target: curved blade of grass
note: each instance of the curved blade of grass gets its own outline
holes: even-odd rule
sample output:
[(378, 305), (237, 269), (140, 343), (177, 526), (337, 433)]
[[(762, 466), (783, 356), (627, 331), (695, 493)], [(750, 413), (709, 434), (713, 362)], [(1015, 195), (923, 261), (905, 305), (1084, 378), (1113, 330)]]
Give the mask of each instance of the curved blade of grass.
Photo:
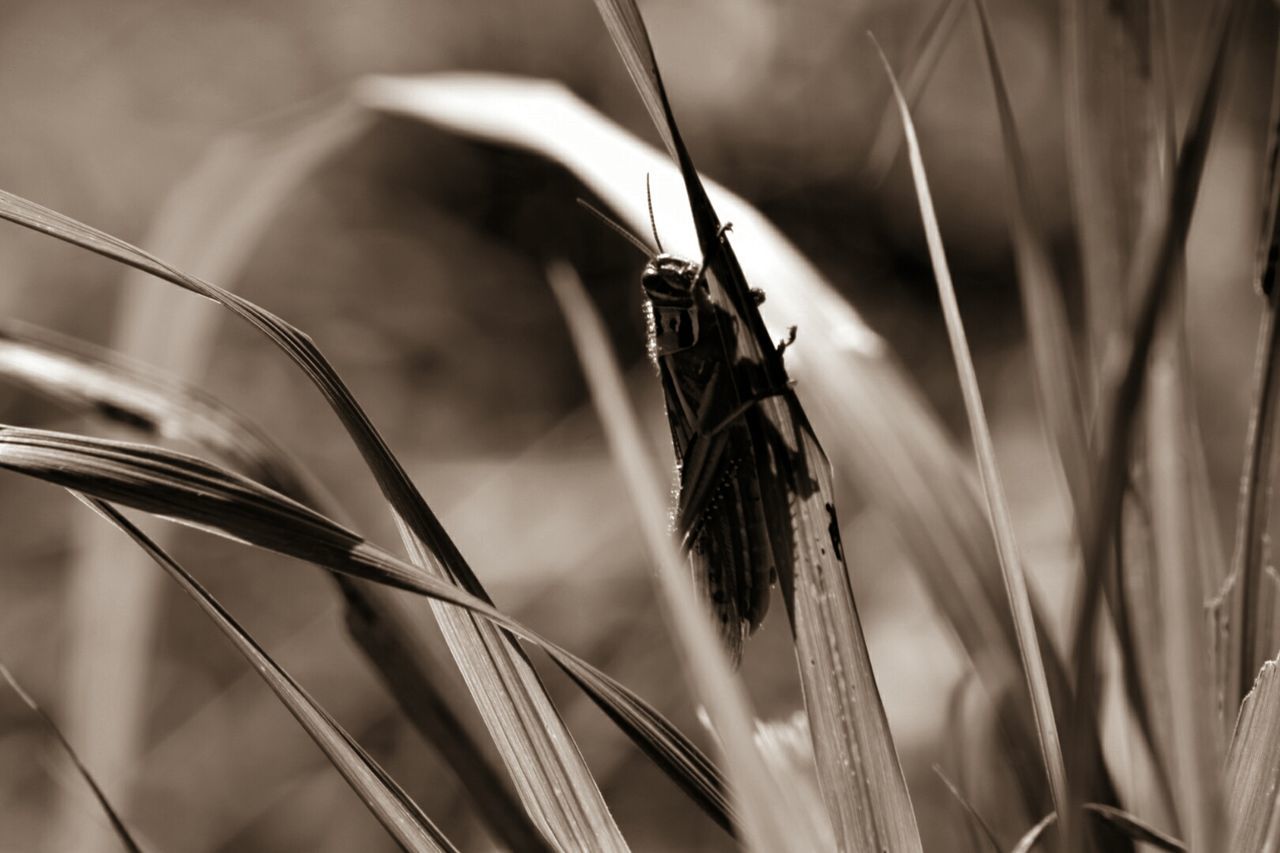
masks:
[(596, 0), (613, 39), (681, 171), (712, 299), (730, 311), (747, 333), (738, 336), (739, 351), (735, 355), (763, 372), (766, 388), (786, 389), (755, 404), (782, 440), (772, 450), (777, 481), (763, 486), (764, 500), (788, 500), (791, 509), (794, 563), (778, 559), (779, 580), (791, 619), (802, 688), (809, 718), (820, 787), (832, 819), (837, 845), (848, 850), (919, 851), (921, 844), (916, 820), (867, 653), (841, 545), (829, 462), (788, 380), (781, 349), (770, 336), (730, 242), (722, 238), (721, 222), (682, 140), (643, 21), (634, 0)]
[(1280, 58), (1278, 54), (1273, 82), (1266, 205), (1264, 212), (1264, 228), (1255, 271), (1255, 283), (1264, 298), (1254, 368), (1252, 409), (1246, 438), (1245, 459), (1237, 510), (1232, 565), (1235, 586), (1234, 597), (1244, 603), (1236, 608), (1239, 618), (1237, 643), (1224, 688), (1224, 703), (1231, 708), (1246, 686), (1250, 675), (1272, 654), (1278, 630), (1276, 585), (1265, 580), (1274, 470), (1276, 413), (1280, 379), (1280, 324), (1276, 321), (1280, 304), (1280, 288), (1275, 287), (1276, 263), (1280, 253), (1280, 134)]
[(1056, 822), (1057, 814), (1051, 812), (1034, 825), (1025, 833), (1012, 850), (1011, 853), (1029, 853), (1037, 844), (1047, 829)]
[(383, 826), (402, 848), (411, 851), (451, 851), (456, 849), (399, 786), (252, 638), (193, 577), (139, 529), (106, 502), (76, 494), (92, 509), (129, 536), (187, 592), (260, 674)]
[(974, 830), (975, 835), (983, 839), (989, 849), (997, 853), (1001, 853), (1001, 848), (993, 832), (987, 822), (945, 773), (940, 766), (935, 764), (932, 769), (947, 788), (952, 797), (961, 807), (965, 814), (967, 821)]
[[(342, 512), (313, 476), (257, 426), (195, 388), (124, 362), (112, 353), (29, 325), (0, 320), (0, 375), (83, 412), (147, 435), (192, 443), (267, 487), (341, 520)], [(335, 576), (348, 607), (347, 626), (409, 719), (444, 758), (472, 798), (494, 836), (516, 849), (540, 850), (546, 843), (444, 692), (436, 686), (444, 681), (440, 663), (417, 642), (417, 630), (400, 614), (392, 594), (373, 585)]]
[[(1085, 403), (1076, 368), (1078, 363), (1067, 318), (1062, 288), (1051, 262), (1047, 239), (1036, 202), (1031, 173), (1020, 137), (985, 0), (975, 0), (974, 4), (996, 102), (1007, 169), (1009, 227), (1016, 258), (1017, 273), (1039, 407), (1050, 444), (1065, 477), (1079, 542), (1090, 542), (1095, 490), (1085, 415)], [(1128, 634), (1132, 629), (1125, 611), (1126, 598), (1111, 601), (1117, 620), (1126, 693), (1150, 752), (1155, 757), (1160, 791), (1170, 799), (1165, 750), (1157, 742), (1137, 651)]]
[[(145, 433), (190, 442), (227, 461), (259, 483), (338, 519), (340, 511), (311, 476), (255, 425), (198, 390), (121, 361), (109, 352), (25, 324), (0, 320), (0, 375), (82, 410)], [(435, 685), (439, 677), (432, 659), (419, 651), (414, 628), (389, 594), (373, 585), (337, 576), (348, 604), (347, 626), (381, 672), (388, 687), (413, 723), (436, 745), (476, 801), (492, 831), (515, 849), (537, 849), (545, 842), (507, 790), (503, 781)], [(655, 714), (655, 720), (621, 707), (606, 710), (662, 768), (705, 806), (707, 778), (695, 782), (687, 777), (706, 774), (704, 768), (689, 772), (681, 756), (689, 743), (675, 728)], [(715, 800), (709, 812), (727, 828), (720, 801)], [(718, 785), (712, 770), (709, 787)]]
[[(1088, 803), (1083, 806), (1084, 811), (1119, 831), (1125, 837), (1134, 842), (1141, 842), (1172, 853), (1183, 853), (1188, 849), (1182, 842), (1155, 828), (1129, 813), (1115, 807), (1093, 803)], [(1014, 849), (1014, 853), (1029, 853), (1039, 841), (1045, 831), (1057, 821), (1056, 813), (1050, 813), (1028, 831)]]
[[(541, 831), (557, 843), (576, 849), (623, 849), (627, 848), (587, 767), (531, 665), (513, 641), (470, 614), (440, 608), (436, 611), (444, 632), (525, 805)], [(348, 432), (394, 510), (426, 548), (431, 560), (423, 567), (441, 577), (449, 577), (477, 597), (487, 598), (484, 588), (352, 394), (309, 337), (281, 319), (237, 295), (182, 272), (130, 244), (12, 194), (0, 190), (0, 217), (81, 247), (149, 273), (216, 302), (259, 330), (286, 353), (319, 389)]]
[(561, 263), (548, 270), (548, 278), (565, 317), (612, 450), (622, 472), (655, 569), (655, 578), (668, 624), (678, 643), (690, 688), (709, 713), (724, 755), (730, 790), (743, 821), (742, 837), (750, 849), (777, 851), (818, 849), (816, 829), (796, 819), (807, 812), (789, 808), (788, 798), (795, 788), (766, 766), (756, 746), (754, 714), (741, 681), (734, 674), (723, 647), (705, 611), (699, 606), (687, 565), (678, 552), (667, 527), (667, 492), (650, 462), (648, 447), (626, 396), (625, 388), (601, 321), (592, 308), (575, 272)]
[[(1190, 224), (1223, 83), (1230, 43), (1244, 17), (1245, 3), (1232, 1), (1209, 29), (1208, 65), (1196, 77), (1197, 91), (1188, 129), (1169, 188), (1152, 203), (1130, 276), (1130, 288), (1141, 297), (1138, 315), (1122, 341), (1117, 342), (1104, 366), (1102, 381), (1099, 453), (1101, 461), (1094, 521), (1088, 526), (1093, 536), (1084, 547), (1086, 572), (1073, 631), (1073, 654), (1077, 669), (1075, 702), (1067, 743), (1073, 809), (1083, 802), (1083, 790), (1097, 769), (1081, 748), (1087, 734), (1086, 723), (1095, 713), (1097, 691), (1096, 614), (1107, 572), (1108, 552), (1114, 539), (1128, 475), (1136, 412), (1146, 384), (1147, 365), (1159, 319), (1166, 306)], [(1189, 837), (1191, 849), (1216, 849), (1214, 839)], [(1188, 796), (1186, 791), (1175, 790), (1180, 798)], [(1209, 832), (1213, 824), (1197, 828)]]
[[(916, 108), (944, 53), (966, 4), (963, 0), (940, 0), (906, 55), (907, 67), (903, 75), (901, 86), (911, 110)], [(896, 105), (891, 95), (886, 101), (881, 115), (876, 123), (877, 133), (870, 147), (863, 173), (863, 180), (873, 186), (879, 185), (895, 162), (903, 139), (896, 113)]]
[(1125, 833), (1131, 840), (1152, 845), (1160, 849), (1179, 853), (1188, 849), (1182, 842), (1146, 823), (1129, 813), (1111, 806), (1093, 803), (1087, 803), (1084, 807), (1085, 811), (1103, 820)]
[(1043, 761), (1054, 801), (1060, 813), (1064, 813), (1068, 792), (1066, 771), (1032, 608), (978, 384), (957, 302), (933, 205), (918, 141), (908, 108), (887, 59), (881, 50), (880, 56), (891, 81), (902, 121), (923, 224), (956, 364), (998, 551), (1010, 608), (1013, 615), (1024, 672), (1035, 716)]
[[(759, 310), (777, 333), (796, 325), (802, 332), (787, 352), (787, 371), (796, 379), (816, 422), (841, 440), (828, 446), (840, 471), (893, 522), (936, 607), (946, 618), (998, 708), (1003, 742), (1010, 750), (1029, 814), (1041, 814), (1050, 807), (1028, 701), (1022, 691), (1006, 692), (1020, 677), (1016, 642), (991, 537), (968, 462), (957, 453), (949, 435), (885, 345), (795, 246), (745, 200), (706, 180), (714, 205), (733, 226), (735, 253), (750, 281), (767, 284), (769, 298)], [(667, 250), (693, 258), (701, 253), (681, 173), (668, 158), (591, 109), (558, 83), (487, 74), (443, 74), (409, 78), (366, 78), (357, 87), (357, 97), (371, 107), (415, 118), (473, 138), (523, 148), (562, 164), (584, 181), (635, 234), (648, 235), (651, 228), (644, 186), (650, 177), (654, 212)], [(1061, 661), (1052, 655), (1046, 659), (1054, 685), (1068, 683)]]
[(25, 704), (39, 717), (46, 728), (53, 735), (80, 775), (89, 787), (105, 813), (118, 839), (123, 847), (132, 853), (141, 853), (141, 849), (97, 782), (59, 727), (35, 700), (23, 688), (5, 665), (0, 664), (0, 675)]
[(490, 603), (387, 553), (334, 521), (251, 480), (194, 457), (154, 447), (27, 428), (0, 426), (0, 466), (76, 491), (316, 564), (335, 572), (406, 590), (457, 606), (543, 649), (644, 751), (726, 829), (735, 825), (718, 769), (689, 740), (635, 694), (605, 674), (494, 608)]
[(1230, 845), (1226, 848), (1234, 853), (1261, 853), (1265, 850), (1273, 850), (1280, 839), (1280, 674), (1280, 664), (1273, 660), (1263, 665), (1251, 690), (1242, 703), (1225, 764), (1225, 785), (1227, 793), (1227, 814), (1230, 825)]
[[(163, 581), (133, 546), (87, 514), (74, 514), (71, 525), (73, 559), (65, 589), (68, 632), (63, 670), (67, 729), (106, 781), (128, 778), (145, 746), (145, 699)], [(149, 227), (142, 243), (217, 281), (234, 282), (258, 231), (317, 165), (368, 125), (368, 116), (350, 105), (325, 103), (282, 122), (278, 119), (220, 136), (167, 196)], [(128, 270), (112, 324), (111, 347), (120, 353), (147, 363), (163, 363), (173, 375), (196, 382), (203, 373), (222, 314), (175, 291), (151, 286), (139, 272)], [(80, 822), (55, 816), (51, 847), (101, 853), (102, 846), (79, 836)], [(78, 802), (64, 797), (62, 814), (68, 816), (82, 808)], [(131, 618), (121, 620), (102, 606), (107, 599)]]

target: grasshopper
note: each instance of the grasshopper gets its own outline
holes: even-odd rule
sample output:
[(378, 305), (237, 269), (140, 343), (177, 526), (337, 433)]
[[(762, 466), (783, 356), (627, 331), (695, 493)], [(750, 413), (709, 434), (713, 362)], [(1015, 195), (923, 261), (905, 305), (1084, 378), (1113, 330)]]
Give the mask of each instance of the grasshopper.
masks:
[[(739, 347), (739, 322), (731, 311), (713, 300), (706, 278), (708, 258), (698, 263), (664, 252), (649, 207), (658, 254), (652, 256), (642, 241), (597, 211), (591, 210), (650, 257), (641, 277), (649, 336), (649, 353), (658, 368), (677, 465), (678, 493), (673, 522), (675, 530), (688, 557), (698, 593), (710, 609), (726, 649), (735, 664), (740, 660), (745, 639), (761, 625), (769, 606), (771, 588), (781, 572), (789, 579), (794, 550), (789, 494), (780, 473), (777, 431), (756, 404), (786, 389), (771, 387), (766, 370)], [(724, 245), (728, 225), (719, 232), (717, 249)], [(789, 339), (777, 345), (781, 351), (794, 339), (794, 328)], [(752, 291), (758, 305), (764, 294)]]

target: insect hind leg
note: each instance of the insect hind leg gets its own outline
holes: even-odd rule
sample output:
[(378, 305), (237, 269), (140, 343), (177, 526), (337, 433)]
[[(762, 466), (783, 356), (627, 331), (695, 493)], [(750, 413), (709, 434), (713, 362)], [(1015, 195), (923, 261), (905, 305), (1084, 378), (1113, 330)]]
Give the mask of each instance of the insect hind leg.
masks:
[(789, 382), (781, 389), (767, 390), (742, 403), (731, 412), (710, 430), (704, 433), (705, 437), (710, 438), (726, 429), (753, 407), (766, 400), (783, 395), (793, 387), (794, 382)]

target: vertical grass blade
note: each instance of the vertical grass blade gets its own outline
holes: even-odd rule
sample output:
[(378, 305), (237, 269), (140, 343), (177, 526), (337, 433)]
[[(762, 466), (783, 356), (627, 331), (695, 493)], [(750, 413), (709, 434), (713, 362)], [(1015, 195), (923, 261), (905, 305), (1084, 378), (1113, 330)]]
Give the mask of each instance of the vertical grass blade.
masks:
[[(1038, 400), (1052, 446), (1065, 476), (1078, 525), (1088, 521), (1093, 499), (1092, 469), (1088, 448), (1082, 394), (1075, 366), (1076, 362), (1061, 286), (1051, 263), (1047, 242), (1034, 193), (1031, 172), (1021, 143), (986, 6), (985, 0), (975, 0), (974, 4), (996, 101), (1005, 156), (1009, 228), (1016, 257), (1019, 286)], [(1089, 537), (1082, 531), (1081, 540)]]
[[(1029, 816), (1042, 814), (1051, 807), (1028, 702), (1023, 691), (1008, 692), (1021, 676), (1017, 648), (991, 535), (969, 465), (956, 451), (947, 432), (882, 341), (791, 242), (744, 200), (708, 180), (705, 184), (717, 210), (733, 223), (734, 251), (749, 280), (767, 285), (769, 298), (760, 309), (776, 334), (796, 325), (802, 332), (787, 352), (788, 372), (798, 380), (816, 424), (842, 438), (831, 446), (838, 469), (889, 517), (939, 612), (944, 615), (994, 701), (1005, 747), (1009, 750)], [(368, 77), (357, 86), (357, 98), (374, 108), (411, 117), (478, 139), (527, 149), (565, 165), (598, 194), (635, 234), (649, 234), (645, 178), (651, 178), (654, 210), (668, 250), (692, 258), (701, 252), (681, 174), (668, 158), (595, 112), (557, 83), (486, 74), (442, 74), (410, 78)], [(1068, 683), (1061, 661), (1054, 657), (1045, 659), (1055, 685)]]
[[(1097, 693), (1096, 614), (1109, 563), (1109, 551), (1115, 538), (1128, 476), (1137, 410), (1146, 386), (1148, 361), (1161, 315), (1168, 305), (1195, 204), (1226, 71), (1229, 48), (1243, 18), (1247, 3), (1231, 2), (1209, 27), (1207, 63), (1196, 76), (1196, 95), (1185, 139), (1181, 147), (1176, 168), (1166, 191), (1154, 196), (1129, 277), (1129, 287), (1139, 298), (1135, 320), (1113, 347), (1102, 371), (1098, 487), (1094, 521), (1088, 526), (1093, 537), (1085, 544), (1085, 577), (1073, 633), (1073, 649), (1077, 669), (1075, 705), (1068, 742), (1073, 809), (1082, 804), (1082, 789), (1096, 771), (1079, 749), (1085, 733), (1085, 721), (1093, 716)], [(1188, 839), (1192, 849), (1214, 849), (1210, 839)], [(1199, 745), (1185, 744), (1183, 748), (1199, 749)]]
[(1082, 264), (1091, 374), (1096, 379), (1111, 333), (1131, 316), (1131, 300), (1137, 297), (1123, 286), (1139, 233), (1143, 198), (1159, 140), (1158, 103), (1151, 35), (1150, 0), (1068, 0), (1060, 6), (1068, 160), (1071, 192)]
[(1280, 54), (1277, 53), (1272, 95), (1264, 224), (1255, 271), (1255, 283), (1264, 300), (1254, 367), (1252, 409), (1246, 438), (1245, 459), (1237, 511), (1232, 566), (1235, 588), (1232, 596), (1241, 602), (1238, 611), (1239, 649), (1224, 686), (1224, 703), (1230, 709), (1243, 691), (1250, 674), (1272, 655), (1280, 627), (1277, 621), (1280, 598), (1274, 581), (1266, 573), (1268, 526), (1271, 515), (1271, 479), (1274, 475), (1276, 414), (1280, 368), (1280, 325), (1277, 321), (1280, 291), (1275, 282), (1277, 260), (1280, 256), (1280, 146)]
[[(1068, 322), (1062, 288), (1051, 262), (1048, 244), (1035, 196), (1031, 171), (1021, 141), (985, 0), (975, 0), (974, 6), (994, 91), (1007, 169), (1009, 227), (1016, 258), (1018, 280), (1039, 407), (1050, 444), (1062, 470), (1073, 510), (1078, 543), (1089, 542), (1092, 534), (1086, 527), (1092, 522), (1095, 491), (1093, 466), (1087, 434), (1085, 401), (1077, 373), (1077, 359)], [(1122, 595), (1111, 602), (1124, 663), (1122, 678), (1139, 727), (1156, 762), (1158, 780), (1162, 793), (1167, 792), (1164, 741), (1158, 740), (1147, 699), (1150, 688), (1143, 680), (1145, 671), (1130, 633), (1134, 630), (1125, 605), (1134, 599)]]
[(762, 477), (763, 502), (788, 501), (793, 541), (776, 563), (792, 626), (801, 684), (809, 717), (820, 786), (832, 820), (837, 845), (850, 850), (919, 851), (921, 843), (916, 820), (870, 663), (842, 549), (830, 464), (789, 381), (780, 348), (770, 336), (739, 263), (679, 131), (644, 24), (634, 0), (596, 0), (603, 18), (680, 170), (685, 189), (712, 300), (730, 312), (740, 326), (735, 356), (760, 371), (773, 394), (755, 404), (778, 439), (770, 444), (770, 479)]
[(788, 808), (789, 794), (796, 789), (767, 768), (754, 742), (755, 720), (741, 682), (737, 679), (706, 613), (700, 608), (685, 562), (680, 556), (666, 526), (666, 492), (648, 456), (647, 446), (627, 399), (621, 375), (599, 319), (590, 306), (574, 271), (562, 264), (549, 269), (549, 280), (566, 318), (612, 451), (621, 469), (654, 565), (655, 578), (669, 625), (683, 654), (687, 679), (694, 694), (709, 713), (724, 753), (731, 793), (743, 821), (742, 834), (748, 848), (759, 850), (817, 850), (818, 829), (795, 819), (806, 812)]
[(171, 576), (230, 640), (286, 706), (391, 836), (407, 851), (454, 851), (453, 846), (400, 787), (252, 638), (185, 569), (109, 504), (75, 493), (92, 509), (131, 538), (143, 551)]
[(53, 735), (80, 775), (89, 787), (106, 815), (120, 844), (131, 853), (141, 853), (141, 848), (136, 841), (98, 783), (83, 762), (72, 745), (52, 719), (35, 700), (21, 686), (6, 666), (0, 663), (0, 675), (29, 709), (39, 717), (47, 730)]
[(1163, 659), (1149, 662), (1163, 665), (1170, 727), (1170, 760), (1178, 823), (1195, 850), (1216, 849), (1223, 825), (1220, 779), (1220, 735), (1214, 691), (1204, 689), (1212, 682), (1202, 579), (1196, 558), (1199, 553), (1188, 458), (1182, 446), (1185, 422), (1191, 417), (1190, 403), (1183, 395), (1185, 384), (1179, 370), (1179, 314), (1168, 313), (1158, 336), (1149, 371), (1147, 395), (1150, 443), (1148, 472), (1155, 556), (1159, 570), (1158, 600), (1134, 603), (1138, 606), (1159, 608)]
[(909, 111), (887, 59), (881, 51), (880, 55), (891, 82), (903, 124), (913, 177), (932, 264), (939, 291), (972, 434), (1010, 608), (1013, 615), (1024, 672), (1035, 716), (1042, 758), (1058, 814), (1066, 814), (1068, 791), (1065, 764), (1030, 600), (986, 417), (935, 214), (919, 145)]
[(1261, 669), (1251, 690), (1242, 703), (1225, 764), (1226, 809), (1230, 828), (1228, 849), (1234, 853), (1261, 853), (1265, 850), (1274, 850), (1280, 839), (1280, 664), (1269, 660)]
[[(903, 75), (901, 86), (910, 108), (915, 110), (948, 45), (966, 5), (965, 0), (940, 0), (906, 55), (907, 68)], [(873, 186), (879, 185), (894, 163), (900, 149), (903, 137), (896, 114), (896, 104), (890, 93), (883, 111), (876, 123), (877, 131), (869, 150), (863, 176), (864, 181)]]
[[(511, 640), (469, 614), (449, 612), (443, 617), (451, 622), (452, 651), (468, 678), (486, 694), (475, 699), (512, 775), (518, 793), (540, 829), (555, 842), (571, 848), (619, 850), (627, 848), (590, 773), (527, 659)], [(6, 192), (0, 191), (0, 217), (140, 269), (222, 305), (265, 335), (303, 370), (339, 417), (392, 507), (429, 553), (428, 571), (450, 578), (477, 597), (488, 598), (481, 583), (352, 394), (309, 337), (281, 319), (233, 293), (182, 272), (130, 244)], [(509, 674), (518, 672), (518, 678), (504, 680), (500, 666)]]

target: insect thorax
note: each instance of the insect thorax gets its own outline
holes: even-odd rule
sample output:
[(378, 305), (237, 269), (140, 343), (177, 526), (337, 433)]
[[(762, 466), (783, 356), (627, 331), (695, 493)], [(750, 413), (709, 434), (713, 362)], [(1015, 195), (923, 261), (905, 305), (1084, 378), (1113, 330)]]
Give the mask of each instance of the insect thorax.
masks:
[(650, 261), (642, 274), (641, 283), (647, 298), (647, 313), (650, 327), (651, 355), (655, 357), (670, 354), (691, 348), (697, 343), (699, 331), (698, 306), (695, 291), (699, 284), (700, 266), (675, 256), (662, 254)]

